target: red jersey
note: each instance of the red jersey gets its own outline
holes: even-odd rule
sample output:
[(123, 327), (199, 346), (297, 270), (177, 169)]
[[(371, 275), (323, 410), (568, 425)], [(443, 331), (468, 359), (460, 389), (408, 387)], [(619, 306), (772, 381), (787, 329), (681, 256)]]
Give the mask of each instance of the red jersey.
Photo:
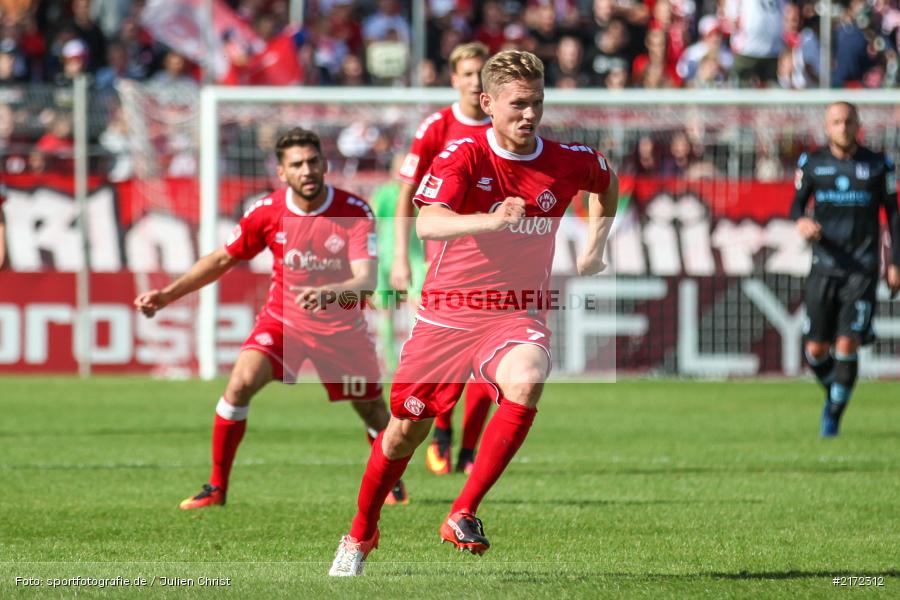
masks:
[(233, 230), (225, 246), (226, 251), (234, 258), (249, 260), (268, 247), (274, 256), (272, 279), (267, 300), (263, 311), (286, 326), (307, 332), (324, 334), (353, 329), (365, 321), (358, 305), (352, 309), (343, 309), (334, 301), (324, 309), (314, 313), (300, 308), (292, 301), (296, 294), (289, 289), (293, 286), (303, 287), (322, 286), (352, 278), (351, 263), (358, 260), (376, 260), (374, 216), (367, 203), (345, 191), (328, 186), (326, 200), (320, 208), (310, 213), (303, 212), (292, 200), (293, 193), (290, 187), (282, 188), (259, 200), (248, 209)]
[[(561, 218), (577, 191), (603, 193), (610, 184), (610, 172), (604, 156), (581, 144), (562, 144), (538, 137), (535, 151), (529, 155), (519, 155), (500, 148), (491, 130), (453, 142), (439, 154), (417, 191), (414, 200), (418, 205), (441, 204), (459, 214), (489, 213), (508, 196), (518, 196), (526, 200), (526, 216), (518, 223), (499, 232), (460, 237), (444, 243), (438, 258), (433, 261), (423, 286), (421, 316), (438, 324), (467, 328), (483, 325), (485, 315), (499, 308), (519, 313), (541, 314), (538, 292), (546, 293), (555, 247), (555, 235)], [(498, 307), (497, 296), (504, 300)], [(507, 301), (513, 293), (513, 302)]]
[(480, 120), (474, 120), (462, 114), (458, 102), (433, 114), (423, 120), (416, 132), (409, 151), (397, 175), (400, 180), (412, 186), (418, 186), (423, 176), (429, 169), (435, 157), (450, 141), (465, 137), (470, 137), (490, 127), (490, 117)]

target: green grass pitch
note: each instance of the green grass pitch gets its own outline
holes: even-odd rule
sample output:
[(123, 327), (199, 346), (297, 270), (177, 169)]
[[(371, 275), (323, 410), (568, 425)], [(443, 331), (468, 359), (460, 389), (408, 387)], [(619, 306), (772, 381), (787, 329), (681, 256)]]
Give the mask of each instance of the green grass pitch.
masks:
[[(819, 597), (848, 593), (832, 584), (832, 577), (881, 576), (884, 585), (867, 590), (874, 596), (899, 597), (900, 588), (900, 384), (863, 382), (855, 394), (839, 439), (817, 438), (821, 394), (811, 382), (732, 382), (628, 381), (611, 384), (554, 384), (547, 387), (531, 437), (479, 511), (494, 547), (481, 559), (438, 544), (437, 527), (463, 482), (462, 476), (433, 477), (425, 472), (421, 448), (406, 474), (412, 505), (384, 508), (381, 547), (370, 556), (364, 578), (331, 581), (325, 574), (340, 536), (347, 531), (368, 450), (359, 421), (348, 405), (328, 405), (321, 386), (269, 386), (256, 398), (234, 471), (228, 507), (186, 512), (175, 509), (180, 499), (197, 491), (207, 476), (213, 408), (225, 382), (168, 382), (137, 378), (0, 378), (0, 597), (121, 597), (376, 598)], [(154, 582), (152, 589), (49, 587), (53, 577), (143, 577)], [(195, 587), (163, 587), (158, 577), (188, 577)], [(231, 578), (229, 587), (199, 587), (200, 577)], [(16, 587), (15, 577), (41, 578), (42, 587)]]

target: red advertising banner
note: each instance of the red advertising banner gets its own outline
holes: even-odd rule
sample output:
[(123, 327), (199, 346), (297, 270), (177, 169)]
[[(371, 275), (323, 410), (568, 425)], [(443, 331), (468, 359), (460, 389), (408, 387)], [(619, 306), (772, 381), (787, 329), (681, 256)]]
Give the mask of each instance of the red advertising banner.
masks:
[[(197, 304), (189, 297), (168, 307), (152, 319), (147, 319), (135, 311), (131, 303), (140, 290), (163, 285), (171, 278), (163, 274), (138, 274), (122, 271), (114, 273), (95, 273), (90, 276), (91, 302), (90, 316), (93, 340), (91, 352), (92, 368), (97, 372), (154, 372), (170, 375), (188, 374), (196, 369), (196, 343), (194, 337)], [(77, 325), (75, 273), (21, 273), (0, 270), (0, 373), (76, 372), (78, 367), (73, 333)], [(219, 315), (219, 354), (224, 368), (233, 363), (240, 346), (251, 328), (268, 286), (268, 277), (238, 267), (221, 280)]]
[[(793, 192), (792, 184), (710, 180), (693, 181), (622, 177), (622, 202), (609, 243), (609, 261), (614, 277), (582, 278), (574, 277), (575, 254), (587, 235), (577, 210), (559, 223), (553, 272), (567, 294), (597, 296), (611, 307), (606, 314), (559, 312), (550, 316), (556, 372), (575, 374), (607, 367), (610, 345), (614, 348), (616, 370), (722, 376), (767, 373), (797, 374), (802, 371), (803, 279), (809, 269), (810, 251), (787, 216)], [(98, 372), (153, 372), (178, 375), (196, 371), (196, 296), (169, 307), (151, 321), (132, 310), (132, 299), (141, 291), (162, 286), (189, 268), (197, 258), (198, 183), (188, 178), (111, 184), (92, 178), (89, 191), (93, 348), (93, 365)], [(78, 367), (72, 341), (75, 324), (75, 276), (84, 263), (70, 177), (6, 176), (0, 201), (7, 225), (7, 268), (0, 272), (0, 372), (73, 372)], [(222, 278), (220, 289), (219, 360), (224, 370), (233, 362), (265, 297), (273, 258), (267, 251)], [(880, 337), (865, 364), (868, 376), (900, 375), (900, 303), (890, 301), (882, 285), (874, 328)], [(265, 179), (227, 178), (221, 182), (220, 238), (224, 240), (244, 210), (274, 184)], [(345, 185), (372, 187), (384, 178), (362, 173)]]

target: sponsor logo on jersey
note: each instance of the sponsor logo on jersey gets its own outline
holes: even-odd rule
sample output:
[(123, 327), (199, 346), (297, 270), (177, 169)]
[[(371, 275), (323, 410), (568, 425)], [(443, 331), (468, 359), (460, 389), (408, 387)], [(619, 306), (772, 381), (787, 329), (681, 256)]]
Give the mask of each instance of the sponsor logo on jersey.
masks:
[(343, 266), (343, 261), (339, 258), (329, 257), (323, 258), (310, 251), (303, 251), (296, 249), (291, 249), (284, 255), (283, 264), (289, 269), (295, 271), (313, 271), (340, 270)]
[(840, 191), (847, 191), (850, 186), (850, 181), (848, 177), (843, 175), (839, 175), (835, 180), (835, 184), (836, 188)]
[(855, 170), (857, 180), (858, 179), (864, 180), (868, 180), (870, 175), (870, 169), (868, 163), (856, 163)]
[(545, 235), (553, 233), (553, 218), (549, 217), (528, 217), (520, 219), (517, 223), (506, 225), (509, 232), (526, 235)]
[(416, 416), (421, 415), (425, 408), (425, 403), (413, 396), (409, 396), (404, 403), (404, 407), (412, 414)]
[(408, 153), (405, 158), (400, 169), (400, 175), (411, 178), (415, 176), (420, 159), (418, 155), (412, 153)]
[(536, 200), (538, 206), (545, 212), (547, 212), (553, 208), (557, 202), (556, 198), (551, 191), (545, 190), (539, 194)]
[(477, 183), (476, 182), (476, 187), (485, 191), (492, 191), (492, 177), (481, 177)]
[(256, 342), (263, 346), (269, 346), (273, 345), (274, 341), (271, 335), (266, 332), (258, 334), (253, 338)]
[(275, 239), (275, 243), (283, 245), (286, 244), (286, 232), (281, 231), (277, 232), (276, 231)]
[(235, 243), (239, 239), (242, 234), (242, 229), (239, 224), (234, 226), (229, 235), (226, 241), (226, 245), (229, 246)]
[(443, 180), (428, 173), (423, 179), (418, 189), (417, 194), (426, 198), (435, 199), (443, 183)]
[(333, 254), (337, 253), (344, 248), (345, 244), (344, 240), (339, 236), (335, 233), (332, 233), (326, 240), (324, 243), (326, 249)]

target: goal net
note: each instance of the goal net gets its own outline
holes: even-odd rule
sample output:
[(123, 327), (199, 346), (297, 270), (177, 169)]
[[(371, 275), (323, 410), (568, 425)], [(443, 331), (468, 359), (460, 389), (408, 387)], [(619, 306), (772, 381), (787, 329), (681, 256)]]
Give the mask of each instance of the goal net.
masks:
[[(860, 107), (865, 145), (891, 153), (899, 145), (900, 113), (890, 95), (877, 92), (812, 93), (667, 91), (662, 93), (582, 91), (563, 93), (548, 89), (541, 136), (560, 141), (582, 143), (602, 151), (621, 178), (621, 200), (608, 250), (609, 272), (594, 278), (577, 278), (574, 260), (586, 234), (584, 200), (576, 200), (558, 228), (553, 280), (569, 297), (594, 298), (597, 310), (552, 311), (549, 317), (556, 376), (583, 377), (607, 371), (715, 376), (746, 376), (761, 373), (795, 375), (802, 372), (803, 282), (811, 255), (788, 219), (796, 161), (802, 152), (824, 144), (823, 106), (840, 98), (856, 102)], [(367, 198), (391, 179), (391, 159), (405, 152), (421, 120), (455, 100), (450, 90), (350, 88), (203, 88), (198, 101), (199, 128), (196, 138), (179, 128), (197, 148), (199, 164), (198, 256), (220, 245), (245, 209), (262, 195), (281, 185), (275, 176), (274, 142), (281, 132), (298, 125), (318, 132), (330, 167), (326, 182)], [(200, 372), (208, 378), (230, 365), (266, 291), (271, 256), (261, 254), (237, 275), (203, 291), (195, 325)], [(900, 376), (900, 309), (881, 284), (876, 329), (879, 338), (861, 364), (869, 375)], [(396, 339), (404, 340), (408, 314), (395, 318)]]

